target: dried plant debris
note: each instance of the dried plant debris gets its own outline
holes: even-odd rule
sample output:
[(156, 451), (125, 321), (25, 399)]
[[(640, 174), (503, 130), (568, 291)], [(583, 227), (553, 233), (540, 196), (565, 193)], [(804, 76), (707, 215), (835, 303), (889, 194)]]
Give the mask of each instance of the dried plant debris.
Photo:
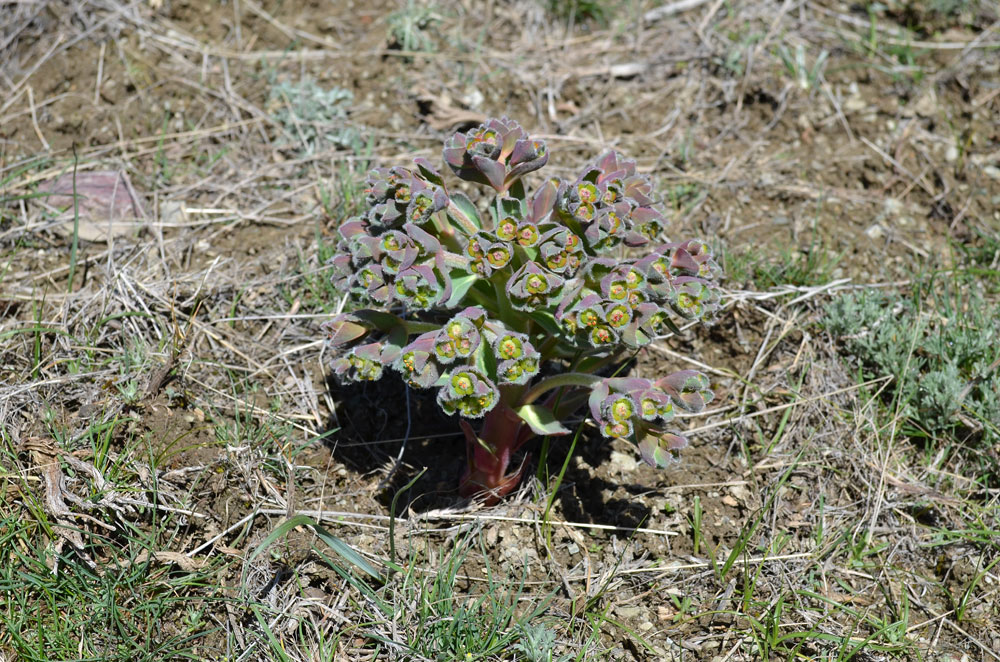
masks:
[(148, 219), (142, 200), (124, 171), (79, 171), (64, 173), (54, 179), (42, 182), (38, 188), (39, 197), (35, 200), (46, 209), (53, 213), (53, 229), (61, 234), (71, 236), (75, 233), (85, 241), (106, 241), (111, 238), (135, 235)]

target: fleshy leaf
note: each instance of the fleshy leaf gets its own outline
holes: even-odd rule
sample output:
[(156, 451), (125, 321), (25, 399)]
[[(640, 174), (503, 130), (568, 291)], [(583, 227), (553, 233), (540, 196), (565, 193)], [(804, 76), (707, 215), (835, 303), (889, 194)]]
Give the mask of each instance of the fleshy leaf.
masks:
[(674, 458), (673, 453), (678, 450), (688, 446), (687, 438), (670, 433), (650, 431), (644, 434), (638, 442), (638, 448), (643, 461), (653, 467), (666, 468)]
[(527, 423), (533, 432), (538, 435), (550, 435), (552, 436), (569, 434), (571, 431), (563, 425), (554, 415), (551, 410), (540, 405), (525, 405), (515, 410), (519, 417)]
[(709, 391), (710, 381), (704, 374), (691, 370), (683, 370), (664, 377), (656, 382), (657, 386), (667, 392), (678, 406), (687, 411), (697, 413), (703, 410), (706, 404), (712, 400), (714, 396), (710, 389)]
[(451, 296), (445, 304), (445, 308), (454, 308), (458, 306), (469, 290), (479, 278), (475, 275), (470, 274), (468, 275), (453, 276), (452, 281), (452, 291)]
[(328, 335), (328, 342), (330, 346), (334, 348), (342, 346), (365, 335), (369, 330), (366, 326), (357, 323), (351, 320), (350, 316), (346, 315), (342, 315), (323, 324), (322, 327)]
[(495, 161), (484, 156), (472, 155), (472, 160), (479, 171), (496, 191), (501, 192), (504, 190), (504, 180), (506, 173), (505, 167), (502, 163)]
[(460, 221), (465, 221), (463, 228), (469, 235), (482, 228), (482, 223), (476, 207), (466, 195), (460, 192), (452, 192), (450, 196), (450, 200), (461, 215)]

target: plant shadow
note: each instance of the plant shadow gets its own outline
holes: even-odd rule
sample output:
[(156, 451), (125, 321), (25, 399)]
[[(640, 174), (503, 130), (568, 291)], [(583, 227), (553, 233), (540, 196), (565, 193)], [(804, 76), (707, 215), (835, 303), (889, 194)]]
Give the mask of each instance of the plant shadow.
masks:
[[(624, 484), (603, 478), (601, 468), (610, 463), (612, 447), (611, 442), (593, 430), (587, 430), (582, 435), (575, 452), (581, 462), (570, 458), (556, 498), (563, 518), (568, 521), (633, 529), (645, 525), (652, 513), (650, 508), (635, 499), (607, 496), (623, 489), (631, 495), (638, 496), (649, 492), (649, 485)], [(546, 465), (548, 476), (557, 476), (570, 449), (570, 437), (553, 439)]]
[[(440, 410), (434, 389), (410, 389), (396, 373), (388, 373), (378, 381), (343, 385), (331, 374), (326, 381), (328, 393), (337, 406), (337, 415), (328, 421), (324, 442), (335, 459), (359, 474), (379, 475), (380, 484), (376, 499), (388, 512), (396, 498), (395, 515), (402, 515), (411, 510), (417, 513), (465, 506), (470, 502), (458, 494), (458, 483), (466, 461), (466, 443), (456, 416), (448, 416)], [(584, 462), (569, 461), (558, 497), (563, 516), (570, 521), (630, 528), (641, 526), (650, 517), (650, 510), (634, 499), (604, 497), (624, 487), (631, 495), (648, 492), (648, 486), (624, 485), (604, 479), (592, 467), (600, 468), (611, 459), (611, 443), (593, 430), (585, 429), (575, 452)], [(542, 442), (540, 438), (531, 441), (512, 459), (511, 470), (523, 464), (525, 478), (537, 472), (539, 452)], [(545, 471), (550, 476), (557, 475), (570, 448), (570, 436), (552, 438)]]
[(420, 475), (397, 504), (397, 515), (409, 508), (422, 511), (455, 506), (463, 502), (457, 493), (458, 480), (465, 460), (465, 442), (456, 417), (449, 417), (440, 410), (434, 390), (409, 388), (398, 374), (392, 373), (375, 382), (342, 384), (331, 374), (326, 381), (328, 393), (337, 406), (337, 415), (328, 421), (324, 442), (334, 458), (359, 474), (379, 474), (381, 488), (375, 498), (388, 510), (396, 493)]

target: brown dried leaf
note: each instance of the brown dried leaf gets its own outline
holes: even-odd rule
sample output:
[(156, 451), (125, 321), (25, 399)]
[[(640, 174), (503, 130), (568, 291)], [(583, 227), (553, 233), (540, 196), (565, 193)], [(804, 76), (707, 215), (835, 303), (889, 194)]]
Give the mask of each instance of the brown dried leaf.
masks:
[[(76, 172), (70, 172), (42, 184), (38, 191), (44, 195), (39, 199), (44, 206), (60, 212), (57, 219), (64, 222), (56, 229), (63, 234), (71, 234), (74, 230), (74, 216), (77, 209), (79, 214), (79, 238), (88, 241), (106, 241), (111, 238), (132, 234), (144, 221), (146, 214), (141, 200), (135, 191), (126, 173), (122, 171)], [(78, 203), (74, 206), (74, 191)]]

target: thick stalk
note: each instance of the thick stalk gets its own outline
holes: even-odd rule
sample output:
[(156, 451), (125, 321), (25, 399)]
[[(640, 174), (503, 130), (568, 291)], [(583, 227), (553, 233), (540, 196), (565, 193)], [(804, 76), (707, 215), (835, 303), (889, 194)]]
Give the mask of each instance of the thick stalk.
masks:
[(494, 288), (495, 296), (499, 309), (500, 320), (510, 328), (517, 328), (516, 312), (513, 308), (507, 295), (506, 288), (507, 281), (503, 272), (495, 272), (490, 279), (490, 282)]
[(533, 436), (530, 429), (513, 410), (512, 405), (519, 403), (524, 386), (509, 385), (500, 387), (500, 397), (497, 406), (485, 415), (482, 427), (477, 436), (469, 425), (462, 420), (462, 426), (466, 435), (468, 464), (460, 485), (460, 492), (464, 497), (480, 493), (488, 493), (487, 501), (492, 503), (513, 490), (520, 481), (521, 469), (508, 476), (508, 470), (513, 454)]
[(460, 483), (460, 495), (465, 496), (485, 494), (486, 503), (493, 504), (517, 487), (522, 475), (523, 466), (508, 474), (511, 458), (516, 451), (535, 436), (531, 429), (517, 414), (512, 407), (531, 403), (545, 392), (561, 387), (588, 386), (601, 379), (595, 376), (578, 373), (564, 373), (543, 380), (526, 391), (521, 387), (502, 387), (500, 403), (485, 415), (482, 427), (478, 436), (467, 422), (461, 421), (467, 444), (467, 466)]
[(513, 453), (531, 437), (530, 430), (502, 399), (495, 408), (486, 414), (481, 431), (478, 436), (466, 422), (462, 421), (467, 443), (468, 463), (460, 484), (460, 494), (468, 496), (484, 493), (487, 503), (494, 503), (514, 489), (520, 481), (522, 469), (508, 475), (508, 469)]

